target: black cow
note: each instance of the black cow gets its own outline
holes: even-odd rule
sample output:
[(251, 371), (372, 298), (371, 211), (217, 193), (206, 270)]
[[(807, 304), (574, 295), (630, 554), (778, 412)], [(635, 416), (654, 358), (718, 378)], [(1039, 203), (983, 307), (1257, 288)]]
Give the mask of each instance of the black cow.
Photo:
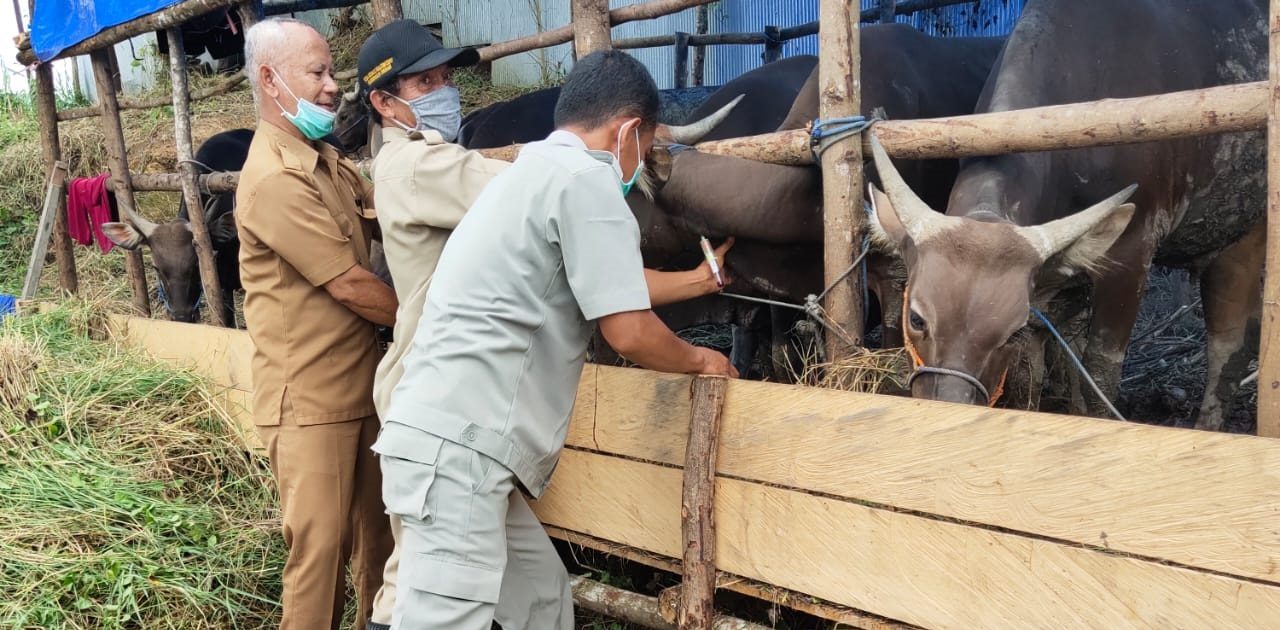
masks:
[[(966, 160), (942, 216), (898, 177), (884, 177), (886, 197), (878, 196), (878, 223), (906, 260), (911, 313), (908, 333), (925, 365), (913, 384), (915, 396), (985, 404), (1011, 365), (1026, 331), (1029, 306), (1043, 306), (1084, 271), (1093, 276), (1092, 307), (1084, 363), (1109, 397), (1117, 393), (1121, 366), (1151, 263), (1199, 268), (1208, 335), (1208, 385), (1197, 426), (1218, 429), (1257, 343), (1260, 277), (1265, 243), (1263, 224), (1265, 150), (1261, 131), (1081, 150), (1017, 154)], [(1266, 79), (1267, 5), (1259, 0), (1030, 0), (984, 90), (978, 112), (994, 112), (1110, 98), (1133, 97)], [(1107, 416), (1105, 403), (1086, 391), (1088, 413)], [(894, 172), (888, 157), (875, 155), (884, 175)]]

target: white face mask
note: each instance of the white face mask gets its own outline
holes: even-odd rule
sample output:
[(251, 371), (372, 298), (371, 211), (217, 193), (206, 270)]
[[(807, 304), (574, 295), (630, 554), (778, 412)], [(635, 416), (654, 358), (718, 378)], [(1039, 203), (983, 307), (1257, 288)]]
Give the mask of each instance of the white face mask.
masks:
[(636, 168), (629, 180), (625, 180), (621, 165), (621, 153), (622, 129), (619, 130), (619, 134), (617, 140), (618, 149), (612, 162), (612, 166), (621, 184), (621, 189), (624, 196), (627, 196), (634, 185), (638, 180), (640, 173), (645, 169), (645, 162), (640, 151), (640, 141), (637, 127), (633, 128), (636, 145), (636, 150), (639, 160)]
[(406, 100), (388, 92), (389, 95), (408, 106), (416, 117), (416, 125), (413, 129), (400, 121), (393, 119), (396, 124), (408, 131), (419, 130), (434, 130), (440, 133), (446, 142), (454, 142), (457, 138), (461, 123), (460, 93), (455, 86), (444, 86), (411, 100)]

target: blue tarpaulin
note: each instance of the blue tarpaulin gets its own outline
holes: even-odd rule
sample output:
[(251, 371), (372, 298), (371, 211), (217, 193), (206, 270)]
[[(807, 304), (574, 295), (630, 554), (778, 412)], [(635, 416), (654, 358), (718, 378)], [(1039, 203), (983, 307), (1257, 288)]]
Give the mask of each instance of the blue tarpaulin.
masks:
[(40, 61), (47, 61), (55, 57), (63, 50), (89, 38), (108, 28), (119, 25), (169, 6), (178, 4), (183, 0), (36, 0), (29, 32), (33, 51)]

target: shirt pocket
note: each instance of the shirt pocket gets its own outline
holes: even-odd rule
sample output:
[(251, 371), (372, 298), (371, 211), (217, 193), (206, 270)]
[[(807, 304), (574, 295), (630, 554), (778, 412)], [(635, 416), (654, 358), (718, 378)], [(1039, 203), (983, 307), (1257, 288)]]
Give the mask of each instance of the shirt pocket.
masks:
[(396, 423), (387, 422), (372, 449), (380, 455), (382, 478), (382, 495), (387, 514), (413, 518), (429, 524), (432, 519), (432, 510), (428, 500), (428, 492), (435, 480), (438, 460), (444, 440), (428, 433)]

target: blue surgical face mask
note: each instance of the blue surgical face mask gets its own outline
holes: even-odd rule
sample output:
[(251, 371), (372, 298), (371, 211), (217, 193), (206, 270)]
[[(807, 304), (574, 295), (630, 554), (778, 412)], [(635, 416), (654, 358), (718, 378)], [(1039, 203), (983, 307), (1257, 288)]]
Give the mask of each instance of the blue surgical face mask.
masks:
[[(458, 135), (461, 123), (460, 91), (454, 86), (443, 86), (411, 100), (405, 100), (393, 94), (391, 96), (410, 107), (416, 118), (416, 130), (434, 130), (440, 133), (446, 142), (454, 142)], [(395, 122), (408, 130), (407, 126), (395, 120)]]
[[(319, 140), (331, 133), (333, 129), (336, 117), (336, 113), (323, 108), (305, 99), (298, 98), (284, 81), (277, 81), (295, 100), (297, 104), (297, 112), (292, 114), (285, 110), (277, 98), (273, 99), (285, 117), (290, 122), (309, 140)], [(270, 66), (273, 81), (280, 77), (280, 73)]]

